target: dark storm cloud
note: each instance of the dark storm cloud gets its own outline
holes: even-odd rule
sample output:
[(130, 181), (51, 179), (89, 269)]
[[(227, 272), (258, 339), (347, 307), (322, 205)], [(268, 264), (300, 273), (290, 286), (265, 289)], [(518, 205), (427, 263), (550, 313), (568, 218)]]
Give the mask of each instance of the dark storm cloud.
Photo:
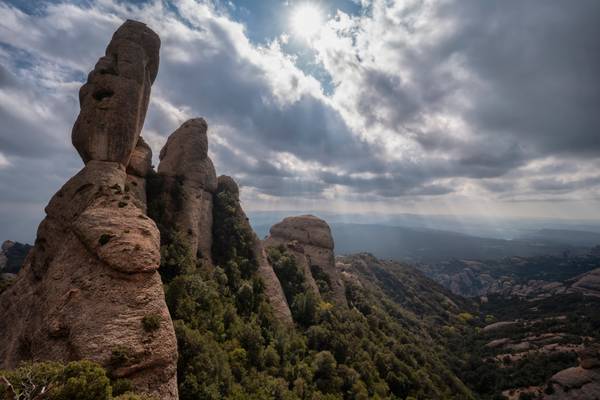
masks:
[[(385, 122), (394, 129), (411, 119), (419, 121), (428, 110), (448, 105), (452, 95), (465, 95), (473, 105), (467, 108), (449, 108), (465, 117), (477, 135), (502, 140), (512, 145), (517, 143), (530, 152), (529, 157), (564, 153), (595, 157), (600, 154), (600, 79), (600, 16), (600, 2), (588, 0), (575, 2), (553, 1), (509, 1), (498, 2), (456, 1), (442, 3), (422, 2), (423, 7), (434, 5), (436, 21), (451, 22), (453, 27), (448, 34), (443, 34), (432, 44), (422, 44), (420, 48), (407, 47), (406, 43), (388, 43), (389, 49), (407, 54), (406, 63), (397, 67), (409, 69), (415, 85), (398, 91), (399, 85), (392, 80), (380, 80), (370, 87), (370, 99), (380, 96), (382, 101), (368, 103), (370, 109), (376, 110), (382, 105), (397, 104), (399, 110)], [(439, 67), (453, 58), (460, 61), (460, 65), (473, 77), (458, 84), (452, 74), (442, 73)], [(426, 138), (417, 140), (429, 147), (445, 140)], [(404, 16), (394, 15), (405, 20), (422, 11), (417, 7)], [(390, 29), (401, 28), (391, 23)], [(413, 99), (420, 99), (417, 108)], [(490, 153), (482, 149), (482, 156)]]
[(231, 133), (236, 146), (249, 152), (259, 151), (262, 146), (272, 151), (289, 152), (304, 160), (318, 161), (326, 166), (369, 154), (370, 148), (355, 138), (337, 111), (310, 93), (303, 94), (298, 100), (287, 104), (276, 104), (273, 98), (272, 89), (264, 70), (240, 56), (239, 50), (228, 32), (213, 24), (206, 27), (214, 35), (205, 40), (199, 38), (186, 44), (164, 40), (164, 47), (172, 46), (186, 52), (189, 57), (182, 61), (163, 58), (159, 82), (161, 93), (176, 105), (190, 105), (197, 112), (207, 117), (212, 124), (225, 124), (235, 128)]
[(589, 0), (570, 2), (559, 1), (529, 2), (509, 0), (501, 3), (489, 2), (460, 1), (443, 9), (441, 17), (454, 18), (461, 27), (453, 38), (449, 38), (443, 46), (447, 53), (458, 51), (465, 55), (469, 67), (484, 83), (484, 88), (473, 93), (477, 96), (476, 105), (469, 114), (469, 118), (477, 128), (491, 135), (502, 135), (531, 146), (539, 154), (574, 153), (583, 156), (597, 157), (600, 153), (600, 77), (600, 2)]

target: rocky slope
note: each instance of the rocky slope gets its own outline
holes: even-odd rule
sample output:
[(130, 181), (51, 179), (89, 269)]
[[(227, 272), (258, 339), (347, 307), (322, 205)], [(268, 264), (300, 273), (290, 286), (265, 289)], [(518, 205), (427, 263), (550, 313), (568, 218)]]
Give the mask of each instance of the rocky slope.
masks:
[[(139, 136), (144, 120), (152, 84), (158, 71), (160, 41), (157, 35), (142, 23), (127, 20), (114, 34), (106, 50), (80, 90), (81, 111), (73, 128), (72, 142), (86, 165), (54, 195), (46, 208), (46, 217), (39, 226), (35, 245), (15, 283), (0, 296), (0, 358), (3, 367), (14, 367), (19, 363), (30, 359), (63, 361), (89, 359), (106, 366), (114, 377), (130, 379), (137, 391), (154, 394), (163, 399), (177, 399), (176, 365), (177, 355), (176, 339), (157, 270), (160, 262), (159, 232), (154, 222), (144, 212), (143, 190), (132, 191), (129, 183), (142, 187), (150, 156)], [(151, 329), (145, 329), (144, 319), (157, 321)]]
[(600, 295), (600, 257), (596, 250), (592, 249), (588, 254), (572, 256), (567, 254), (563, 256), (514, 257), (497, 260), (451, 260), (433, 264), (420, 264), (419, 268), (427, 275), (457, 294), (468, 297), (474, 297), (498, 294), (535, 299), (560, 294), (581, 292), (586, 295), (595, 296)]
[(600, 299), (580, 292), (549, 295), (542, 298), (509, 297), (499, 294), (490, 295), (480, 306), (480, 329), (478, 334), (468, 338), (471, 358), (467, 371), (463, 377), (465, 381), (481, 393), (491, 397), (502, 394), (509, 399), (529, 398), (534, 399), (591, 399), (589, 389), (596, 389), (600, 381), (595, 370), (595, 362), (586, 359), (597, 357), (592, 354), (600, 341)]

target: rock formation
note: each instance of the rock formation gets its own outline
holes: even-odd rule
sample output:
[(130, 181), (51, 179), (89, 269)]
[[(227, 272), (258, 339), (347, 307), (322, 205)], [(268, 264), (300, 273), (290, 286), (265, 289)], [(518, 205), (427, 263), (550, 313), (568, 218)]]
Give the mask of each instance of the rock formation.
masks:
[(147, 207), (146, 184), (146, 178), (152, 169), (152, 150), (140, 135), (126, 170), (127, 174), (127, 180), (126, 191), (130, 192), (137, 206), (146, 212)]
[(281, 285), (272, 267), (268, 261), (265, 251), (260, 240), (253, 230), (245, 213), (239, 203), (239, 189), (237, 183), (229, 176), (221, 175), (218, 179), (218, 186), (216, 194), (224, 192), (228, 192), (233, 196), (236, 201), (236, 208), (235, 212), (237, 223), (245, 230), (251, 233), (251, 247), (258, 266), (258, 274), (265, 286), (265, 293), (273, 309), (275, 315), (277, 319), (285, 324), (289, 325), (293, 324), (291, 312)]
[(548, 385), (551, 389), (542, 398), (546, 400), (561, 400), (565, 399), (592, 400), (597, 400), (600, 396), (600, 347), (596, 345), (584, 348), (580, 353), (580, 366), (568, 368), (559, 372), (552, 376)]
[(264, 247), (271, 247), (283, 245), (295, 256), (296, 260), (304, 271), (306, 280), (315, 293), (340, 305), (346, 305), (343, 281), (335, 264), (334, 251), (334, 244), (330, 228), (324, 220), (311, 215), (304, 215), (293, 217), (289, 217), (271, 227), (269, 236), (264, 241)]
[(86, 164), (91, 160), (116, 162), (126, 166), (138, 141), (148, 106), (151, 86), (158, 74), (160, 38), (142, 23), (128, 20), (115, 33), (106, 50), (105, 56), (101, 57), (88, 77), (87, 83), (82, 86), (79, 95), (81, 111), (73, 127), (72, 142)]
[[(84, 168), (72, 178), (53, 196), (45, 210), (47, 215), (38, 228), (35, 244), (15, 282), (0, 298), (0, 367), (12, 368), (24, 360), (50, 360), (63, 361), (89, 359), (104, 365), (114, 377), (130, 379), (138, 392), (148, 392), (162, 399), (177, 399), (176, 373), (177, 343), (157, 270), (160, 262), (160, 237), (155, 223), (145, 215), (140, 195), (126, 190), (127, 182), (132, 182), (132, 177), (142, 178), (150, 157), (139, 135), (142, 127), (152, 84), (157, 74), (160, 42), (158, 36), (143, 24), (127, 20), (115, 33), (103, 57), (99, 60), (80, 92), (81, 112), (73, 128), (72, 141), (85, 163)], [(147, 316), (160, 321), (158, 329), (146, 331), (142, 322)]]
[(163, 177), (163, 190), (165, 198), (165, 223), (185, 235), (191, 247), (201, 260), (212, 266), (211, 250), (212, 246), (212, 223), (213, 195), (217, 188), (217, 179), (214, 166), (208, 155), (207, 124), (202, 118), (190, 119), (170, 135), (165, 145), (160, 152), (160, 163), (158, 169), (158, 174)]

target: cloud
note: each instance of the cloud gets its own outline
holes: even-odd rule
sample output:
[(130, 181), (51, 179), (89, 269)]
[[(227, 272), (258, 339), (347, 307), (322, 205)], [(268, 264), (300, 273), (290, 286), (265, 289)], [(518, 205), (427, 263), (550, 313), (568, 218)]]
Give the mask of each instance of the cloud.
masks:
[(600, 70), (598, 3), (588, 0), (568, 4), (560, 1), (532, 2), (504, 1), (502, 5), (453, 0), (364, 1), (362, 12), (352, 15), (340, 12), (332, 16), (308, 48), (299, 51), (287, 41), (275, 37), (253, 42), (246, 26), (228, 14), (228, 9), (206, 0), (149, 1), (133, 4), (112, 0), (95, 0), (83, 3), (45, 2), (25, 10), (0, 2), (0, 162), (1, 206), (12, 207), (19, 201), (43, 204), (82, 164), (70, 144), (70, 130), (78, 111), (77, 91), (119, 24), (128, 17), (142, 20), (161, 35), (161, 63), (143, 133), (156, 154), (170, 133), (189, 117), (204, 116), (209, 122), (210, 151), (219, 173), (231, 174), (241, 182), (246, 199), (277, 198), (282, 202), (300, 198), (345, 202), (365, 200), (392, 204), (455, 196), (515, 199), (530, 196), (563, 196), (597, 198), (599, 189), (587, 172), (595, 168), (600, 146), (597, 136), (600, 128), (600, 82), (596, 71)]

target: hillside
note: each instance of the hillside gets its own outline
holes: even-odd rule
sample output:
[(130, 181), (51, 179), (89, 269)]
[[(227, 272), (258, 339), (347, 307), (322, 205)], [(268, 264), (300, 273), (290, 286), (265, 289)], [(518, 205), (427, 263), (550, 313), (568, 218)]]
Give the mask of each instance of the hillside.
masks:
[(455, 259), (428, 264), (424, 263), (417, 264), (418, 268), (428, 276), (457, 294), (468, 297), (481, 296), (492, 294), (502, 294), (506, 296), (532, 297), (571, 292), (581, 292), (598, 295), (600, 291), (598, 285), (599, 280), (593, 271), (600, 268), (600, 256), (595, 248), (584, 254), (555, 256), (549, 255), (530, 257), (509, 257), (497, 260)]

